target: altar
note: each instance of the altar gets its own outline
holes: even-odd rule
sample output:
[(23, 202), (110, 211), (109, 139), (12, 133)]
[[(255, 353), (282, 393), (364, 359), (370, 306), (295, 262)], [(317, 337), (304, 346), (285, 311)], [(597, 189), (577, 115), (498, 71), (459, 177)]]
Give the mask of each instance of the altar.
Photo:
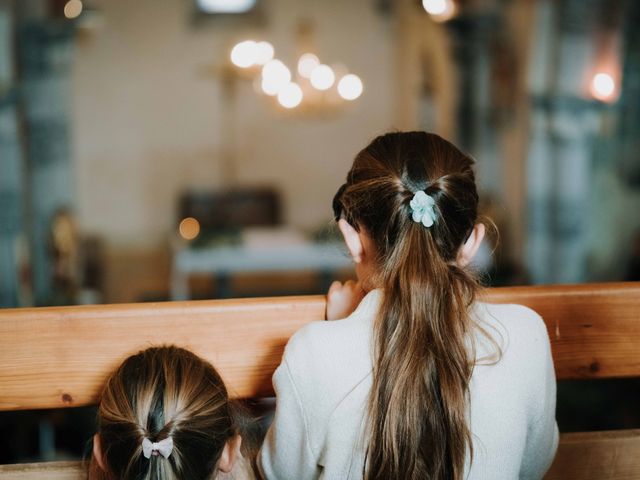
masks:
[(194, 245), (176, 241), (173, 247), (171, 282), (171, 300), (186, 300), (191, 298), (189, 278), (194, 275), (212, 275), (216, 281), (218, 297), (230, 297), (233, 293), (230, 280), (236, 275), (244, 273), (264, 274), (288, 272), (313, 272), (318, 274), (323, 290), (327, 289), (331, 282), (338, 274), (352, 269), (352, 262), (342, 242), (334, 241), (314, 241), (293, 230), (285, 229), (263, 229), (255, 228), (242, 231), (238, 241), (231, 244), (212, 243), (208, 245)]

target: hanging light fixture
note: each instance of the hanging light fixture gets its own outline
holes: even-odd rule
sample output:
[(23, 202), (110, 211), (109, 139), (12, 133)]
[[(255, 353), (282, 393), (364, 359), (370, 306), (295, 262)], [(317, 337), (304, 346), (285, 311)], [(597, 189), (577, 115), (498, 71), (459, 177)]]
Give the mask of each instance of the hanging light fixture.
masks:
[(347, 71), (344, 67), (338, 66), (334, 68), (321, 62), (317, 55), (309, 52), (303, 53), (297, 60), (295, 68), (291, 69), (281, 60), (274, 57), (275, 52), (273, 46), (267, 41), (244, 40), (236, 44), (230, 52), (230, 60), (234, 66), (250, 75), (254, 75), (257, 91), (268, 96), (274, 97), (279, 105), (288, 110), (303, 108), (307, 111), (312, 111), (334, 109), (344, 103), (355, 100), (362, 95), (364, 88), (362, 80), (356, 75)]

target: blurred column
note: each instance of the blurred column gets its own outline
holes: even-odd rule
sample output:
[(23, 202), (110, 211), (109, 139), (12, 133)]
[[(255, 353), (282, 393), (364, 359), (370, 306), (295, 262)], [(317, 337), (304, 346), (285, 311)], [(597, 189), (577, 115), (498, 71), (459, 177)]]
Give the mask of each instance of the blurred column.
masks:
[(592, 167), (593, 135), (597, 125), (600, 106), (585, 95), (585, 83), (588, 79), (595, 54), (593, 39), (597, 32), (597, 16), (603, 4), (601, 0), (567, 0), (561, 3), (548, 1), (540, 2), (536, 19), (537, 39), (530, 69), (530, 81), (532, 113), (532, 129), (527, 168), (528, 226), (527, 264), (533, 283), (568, 283), (585, 281), (587, 262), (587, 233)]
[(459, 71), (459, 99), (456, 118), (457, 138), (463, 149), (472, 153), (477, 159), (478, 183), (482, 197), (496, 202), (507, 215), (501, 236), (501, 255), (503, 263), (521, 265), (525, 224), (525, 157), (528, 147), (529, 113), (529, 95), (526, 82), (529, 52), (533, 36), (532, 15), (536, 6), (528, 0), (517, 0), (506, 6), (499, 2), (488, 2), (481, 8), (462, 8), (446, 25), (451, 38), (452, 56)]
[(420, 41), (421, 37), (419, 27), (423, 15), (416, 3), (410, 0), (399, 0), (395, 6), (397, 10), (395, 27), (396, 33), (396, 64), (395, 68), (396, 72), (395, 112), (394, 127), (400, 130), (413, 130), (418, 128), (418, 108), (422, 85), (420, 61)]
[(65, 19), (61, 12), (49, 11), (47, 3), (30, 1), (17, 2), (18, 58), (23, 121), (26, 135), (26, 187), (29, 201), (28, 210), (28, 232), (31, 250), (35, 301), (37, 305), (52, 302), (52, 278), (49, 248), (51, 222), (54, 214), (62, 208), (72, 209), (75, 197), (70, 146), (70, 111), (71, 67), (73, 59), (73, 22)]
[(449, 34), (445, 25), (434, 21), (418, 3), (412, 0), (399, 0), (395, 4), (396, 56), (396, 82), (394, 127), (401, 130), (409, 130), (422, 129), (436, 133), (455, 142), (455, 112), (457, 101), (457, 80), (456, 69), (452, 56), (452, 48), (449, 41)]
[(13, 307), (20, 306), (20, 277), (19, 272), (20, 242), (23, 225), (22, 185), (23, 181), (22, 158), (17, 111), (18, 90), (15, 82), (13, 28), (13, 5), (9, 2), (0, 2), (0, 307)]

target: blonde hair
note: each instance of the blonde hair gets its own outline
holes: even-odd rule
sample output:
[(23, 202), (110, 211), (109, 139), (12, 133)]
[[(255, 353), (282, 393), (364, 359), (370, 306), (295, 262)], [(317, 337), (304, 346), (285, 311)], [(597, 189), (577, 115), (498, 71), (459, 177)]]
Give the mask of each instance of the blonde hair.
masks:
[[(187, 350), (173, 346), (150, 348), (128, 358), (122, 364), (109, 378), (103, 392), (98, 412), (98, 431), (105, 471), (99, 467), (95, 458), (91, 461), (89, 479), (123, 479), (127, 480), (162, 479), (211, 479), (216, 472), (216, 467), (226, 442), (237, 433), (237, 429), (225, 385), (212, 365)], [(158, 454), (146, 459), (141, 448), (144, 437), (155, 443), (169, 437), (173, 439), (173, 450), (167, 459)]]
[[(345, 183), (338, 191), (334, 199), (335, 218), (344, 218), (357, 230), (364, 230), (376, 245), (376, 284), (384, 289), (383, 301), (374, 324), (373, 383), (368, 402), (368, 442), (364, 475), (366, 479), (462, 479), (466, 457), (472, 454), (471, 435), (466, 416), (469, 387), (475, 359), (470, 333), (475, 326), (469, 311), (479, 287), (473, 274), (457, 265), (457, 252), (472, 232), (477, 219), (478, 198), (473, 169), (473, 160), (441, 137), (424, 132), (388, 133), (377, 138), (357, 155)], [(410, 203), (415, 193), (422, 190), (434, 200), (435, 222), (429, 227), (413, 221)]]

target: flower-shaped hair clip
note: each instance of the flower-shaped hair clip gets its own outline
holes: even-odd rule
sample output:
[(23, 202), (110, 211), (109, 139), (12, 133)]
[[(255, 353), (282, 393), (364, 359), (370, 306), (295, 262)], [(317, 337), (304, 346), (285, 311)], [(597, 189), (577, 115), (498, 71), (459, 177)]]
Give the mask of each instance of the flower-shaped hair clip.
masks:
[(436, 218), (435, 205), (435, 200), (423, 191), (419, 191), (414, 194), (413, 198), (410, 202), (410, 206), (412, 210), (412, 218), (414, 222), (421, 223), (427, 228), (432, 226)]

